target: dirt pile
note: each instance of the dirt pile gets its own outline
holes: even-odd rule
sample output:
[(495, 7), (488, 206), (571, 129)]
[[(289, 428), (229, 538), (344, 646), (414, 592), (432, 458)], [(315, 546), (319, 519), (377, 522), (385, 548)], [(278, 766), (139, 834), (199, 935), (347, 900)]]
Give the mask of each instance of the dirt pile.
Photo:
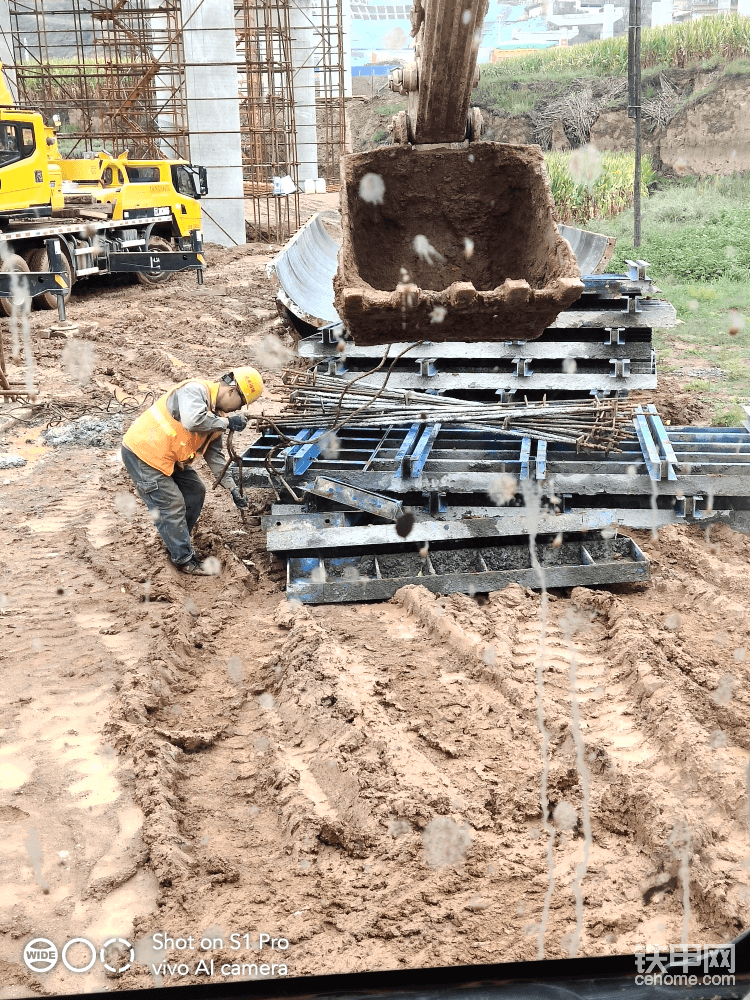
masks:
[[(548, 956), (566, 956), (575, 930), (575, 884), (589, 816), (591, 853), (585, 880), (581, 953), (626, 952), (655, 933), (670, 941), (679, 933), (684, 909), (680, 868), (688, 857), (692, 934), (729, 937), (748, 924), (744, 764), (750, 741), (745, 703), (748, 588), (739, 579), (750, 545), (724, 528), (707, 544), (700, 534), (668, 529), (656, 540), (638, 538), (656, 563), (656, 586), (618, 594), (581, 590), (550, 596), (543, 654), (540, 633), (541, 597), (514, 585), (481, 601), (460, 595), (440, 599), (418, 588), (405, 588), (388, 604), (315, 609), (279, 604), (272, 594), (256, 599), (254, 612), (234, 608), (223, 628), (224, 657), (201, 674), (203, 697), (215, 706), (228, 686), (228, 654), (252, 634), (252, 649), (243, 659), (242, 703), (224, 693), (227, 727), (181, 760), (188, 763), (179, 806), (182, 831), (190, 830), (192, 869), (164, 888), (159, 916), (138, 924), (144, 935), (161, 925), (222, 926), (241, 911), (247, 926), (289, 939), (288, 967), (295, 974), (533, 958), (542, 932)], [(185, 709), (179, 724), (194, 732), (197, 689), (152, 716), (157, 733), (177, 703)], [(547, 814), (541, 813), (539, 793), (544, 756), (536, 716), (541, 694), (547, 733)], [(551, 835), (556, 868), (548, 920), (539, 924), (550, 879), (545, 851)], [(580, 708), (580, 726), (573, 724), (571, 690)], [(134, 973), (132, 984), (146, 985), (149, 978)]]

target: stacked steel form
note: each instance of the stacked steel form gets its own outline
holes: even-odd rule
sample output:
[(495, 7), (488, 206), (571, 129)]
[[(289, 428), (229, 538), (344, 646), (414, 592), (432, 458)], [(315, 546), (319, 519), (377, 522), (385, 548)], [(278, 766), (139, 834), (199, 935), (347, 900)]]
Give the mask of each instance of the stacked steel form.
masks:
[[(287, 594), (312, 603), (387, 599), (403, 584), (418, 583), (436, 592), (488, 592), (515, 581), (535, 588), (648, 581), (649, 562), (627, 529), (655, 530), (667, 524), (729, 524), (750, 529), (750, 416), (739, 429), (666, 426), (654, 405), (628, 395), (657, 387), (650, 327), (674, 325), (674, 308), (659, 299), (642, 262), (634, 262), (628, 275), (585, 275), (585, 294), (535, 341), (519, 343), (402, 343), (383, 348), (353, 346), (338, 323), (315, 321), (333, 297), (325, 279), (335, 271), (335, 257), (317, 252), (330, 244), (314, 218), (276, 259), (272, 269), (282, 282), (279, 299), (282, 312), (305, 336), (299, 343), (300, 366), (285, 372), (283, 412), (260, 418), (258, 440), (245, 451), (237, 477), (246, 487), (272, 486), (279, 500), (262, 520), (272, 557), (287, 559)], [(297, 255), (318, 265), (317, 280), (308, 285)]]

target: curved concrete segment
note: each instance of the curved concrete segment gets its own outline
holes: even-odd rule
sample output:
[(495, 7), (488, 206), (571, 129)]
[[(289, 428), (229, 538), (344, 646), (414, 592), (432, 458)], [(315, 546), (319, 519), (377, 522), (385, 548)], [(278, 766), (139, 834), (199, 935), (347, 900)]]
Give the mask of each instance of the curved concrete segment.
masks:
[(580, 270), (583, 275), (590, 275), (603, 273), (614, 251), (615, 243), (615, 238), (565, 225), (558, 224), (558, 230), (561, 236), (569, 243), (578, 262)]
[(333, 278), (337, 270), (337, 257), (340, 245), (327, 231), (323, 223), (324, 218), (338, 221), (339, 212), (327, 211), (315, 214), (291, 239), (267, 267), (267, 273), (277, 278), (283, 290), (277, 297), (293, 314), (305, 322), (317, 327), (340, 321), (334, 305)]

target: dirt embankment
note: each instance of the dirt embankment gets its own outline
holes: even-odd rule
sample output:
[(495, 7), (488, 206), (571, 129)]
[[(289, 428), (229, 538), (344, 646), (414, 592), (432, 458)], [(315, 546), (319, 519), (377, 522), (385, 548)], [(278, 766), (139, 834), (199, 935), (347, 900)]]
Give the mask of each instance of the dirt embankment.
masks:
[[(650, 154), (658, 168), (678, 174), (729, 174), (750, 169), (750, 76), (724, 74), (721, 68), (710, 71), (673, 70), (658, 77), (644, 79), (644, 150)], [(607, 80), (593, 84), (583, 81), (575, 88), (577, 100), (565, 102), (557, 96), (541, 100), (530, 114), (521, 116), (487, 113), (487, 138), (512, 142), (540, 142), (543, 148), (565, 150), (590, 142), (602, 150), (633, 150), (635, 121), (628, 117), (625, 95), (607, 101), (605, 91), (619, 81)]]
[[(717, 70), (671, 70), (662, 75), (644, 74), (644, 148), (659, 169), (678, 174), (729, 174), (750, 169), (750, 75)], [(512, 115), (495, 107), (490, 99), (480, 100), (485, 121), (485, 138), (494, 141), (542, 145), (542, 149), (565, 150), (591, 142), (601, 150), (633, 150), (635, 121), (627, 116), (625, 79), (605, 78), (593, 81), (582, 79), (572, 89), (552, 83), (534, 82), (517, 90), (535, 96), (534, 110), (522, 115)], [(376, 148), (391, 141), (388, 128), (398, 96), (389, 93), (348, 109), (354, 151)]]
[[(195, 537), (198, 551), (221, 559), (221, 576), (194, 580), (174, 572), (116, 457), (117, 432), (93, 447), (44, 445), (44, 422), (87, 410), (101, 421), (132, 419), (111, 397), (134, 400), (188, 375), (213, 375), (260, 356), (269, 390), (263, 405), (274, 406), (272, 358), (257, 347), (272, 326), (272, 293), (262, 270), (267, 258), (248, 250), (214, 253), (203, 291), (185, 278), (157, 290), (125, 285), (75, 296), (68, 312), (82, 327), (75, 344), (40, 340), (36, 360), (48, 410), (2, 434), (0, 449), (27, 458), (26, 466), (4, 470), (0, 498), (4, 601), (0, 618), (4, 700), (0, 738), (3, 898), (0, 902), (0, 984), (17, 996), (81, 991), (81, 977), (63, 970), (35, 976), (21, 963), (21, 947), (34, 934), (102, 940), (117, 935), (136, 942), (136, 964), (119, 978), (92, 969), (85, 988), (152, 986), (198, 981), (165, 968), (181, 961), (258, 962), (258, 933), (287, 939), (284, 961), (291, 975), (534, 958), (541, 935), (548, 956), (565, 956), (576, 943), (576, 869), (589, 843), (579, 953), (623, 952), (640, 943), (679, 941), (687, 897), (691, 940), (716, 941), (748, 926), (747, 805), (743, 773), (750, 744), (748, 721), (749, 539), (721, 528), (706, 535), (677, 527), (637, 539), (655, 564), (651, 586), (553, 593), (544, 611), (540, 596), (516, 586), (497, 594), (440, 598), (410, 587), (385, 604), (302, 608), (285, 603), (281, 567), (270, 563), (257, 525), (243, 524), (226, 493), (211, 491)], [(197, 936), (209, 931), (225, 943), (206, 955), (150, 948), (154, 932)], [(541, 702), (547, 734), (547, 811), (540, 799), (545, 757), (536, 714)], [(545, 914), (550, 836), (555, 880)], [(265, 509), (273, 494), (257, 492), (251, 515)], [(34, 330), (49, 318), (33, 314)]]

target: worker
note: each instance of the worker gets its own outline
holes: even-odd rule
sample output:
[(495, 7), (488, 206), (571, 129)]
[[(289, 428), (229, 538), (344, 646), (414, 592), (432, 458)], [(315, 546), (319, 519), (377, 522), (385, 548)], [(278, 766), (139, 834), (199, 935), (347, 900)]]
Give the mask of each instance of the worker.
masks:
[[(263, 390), (262, 378), (254, 368), (242, 367), (216, 381), (190, 379), (180, 383), (161, 397), (131, 425), (123, 438), (121, 449), (122, 461), (141, 498), (152, 513), (155, 525), (174, 563), (181, 572), (198, 575), (208, 575), (193, 548), (190, 536), (202, 510), (206, 489), (192, 463), (197, 455), (203, 456), (216, 478), (227, 464), (220, 445), (223, 430), (242, 431), (246, 425), (248, 417), (236, 412), (260, 396)], [(236, 506), (243, 509), (247, 503), (227, 470), (221, 482), (222, 487), (230, 490)]]

